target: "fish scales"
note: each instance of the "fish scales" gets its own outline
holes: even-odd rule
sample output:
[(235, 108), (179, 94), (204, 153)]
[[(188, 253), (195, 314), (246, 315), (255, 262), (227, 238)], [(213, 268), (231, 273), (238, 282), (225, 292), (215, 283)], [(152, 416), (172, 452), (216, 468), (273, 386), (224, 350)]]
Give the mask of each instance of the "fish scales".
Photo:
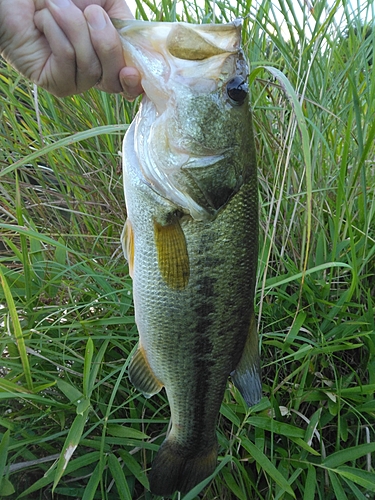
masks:
[[(261, 394), (258, 347), (253, 308), (258, 246), (258, 211), (257, 176), (251, 116), (246, 84), (247, 67), (240, 49), (240, 28), (238, 23), (222, 26), (229, 41), (226, 45), (217, 25), (210, 25), (220, 40), (215, 44), (208, 26), (187, 25), (176, 23), (116, 22), (130, 63), (140, 70), (146, 94), (139, 113), (126, 134), (123, 151), (125, 195), (128, 215), (123, 242), (132, 277), (136, 322), (140, 336), (139, 347), (130, 364), (129, 375), (134, 385), (148, 397), (165, 387), (170, 406), (172, 426), (154, 461), (150, 475), (150, 489), (154, 494), (169, 495), (177, 490), (185, 493), (213, 472), (216, 465), (218, 446), (216, 434), (216, 424), (229, 373), (249, 405), (256, 404)], [(201, 75), (197, 76), (193, 71), (195, 62), (199, 60)], [(155, 50), (157, 62), (149, 62)], [(193, 51), (189, 46), (195, 35)]]

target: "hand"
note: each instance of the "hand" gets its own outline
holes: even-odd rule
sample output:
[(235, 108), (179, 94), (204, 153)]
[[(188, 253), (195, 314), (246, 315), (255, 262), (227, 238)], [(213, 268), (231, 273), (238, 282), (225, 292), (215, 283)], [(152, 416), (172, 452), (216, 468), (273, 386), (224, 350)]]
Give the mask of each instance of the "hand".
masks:
[(119, 37), (109, 18), (133, 18), (132, 14), (124, 0), (0, 0), (0, 47), (3, 57), (21, 73), (33, 82), (59, 97), (80, 93), (96, 85), (101, 90), (114, 93), (123, 92), (128, 101), (133, 99), (142, 92), (139, 73), (135, 68), (125, 67), (121, 42)]

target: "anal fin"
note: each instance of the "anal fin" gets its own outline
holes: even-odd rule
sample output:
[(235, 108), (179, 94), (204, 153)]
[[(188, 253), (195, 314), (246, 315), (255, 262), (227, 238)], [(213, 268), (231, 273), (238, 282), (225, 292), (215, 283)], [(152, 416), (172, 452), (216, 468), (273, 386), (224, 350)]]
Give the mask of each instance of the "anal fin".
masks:
[(121, 237), (121, 241), (124, 254), (128, 262), (130, 276), (133, 278), (134, 258), (134, 235), (132, 226), (129, 217), (126, 221)]
[(130, 362), (129, 369), (129, 376), (130, 380), (137, 390), (141, 392), (148, 398), (157, 393), (162, 389), (163, 385), (155, 376), (151, 369), (145, 354), (144, 350), (141, 345), (139, 345)]
[(254, 313), (251, 319), (248, 335), (241, 359), (235, 369), (231, 374), (232, 379), (234, 384), (240, 392), (246, 402), (249, 406), (253, 406), (261, 400), (262, 392), (261, 375), (257, 328)]
[(184, 233), (180, 225), (179, 219), (175, 216), (169, 224), (163, 225), (154, 220), (154, 235), (157, 252), (159, 269), (163, 279), (170, 288), (178, 290), (184, 289), (187, 285), (189, 280), (189, 260), (185, 237)]

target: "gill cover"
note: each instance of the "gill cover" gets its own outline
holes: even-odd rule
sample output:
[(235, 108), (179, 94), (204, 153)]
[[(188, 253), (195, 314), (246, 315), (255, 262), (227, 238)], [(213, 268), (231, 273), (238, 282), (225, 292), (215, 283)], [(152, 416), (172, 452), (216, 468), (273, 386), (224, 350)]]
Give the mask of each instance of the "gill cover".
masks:
[[(130, 20), (125, 21), (113, 20), (114, 25), (118, 29), (124, 49), (124, 55), (127, 65), (136, 67), (140, 71), (145, 95), (135, 123), (134, 146), (139, 168), (139, 174), (152, 189), (196, 220), (213, 220), (217, 214), (239, 190), (246, 180), (246, 167), (240, 158), (236, 161), (240, 140), (235, 134), (240, 127), (236, 126), (245, 114), (238, 105), (249, 106), (245, 83), (248, 71), (240, 46), (241, 38), (241, 22), (237, 20), (227, 25), (191, 25), (184, 23), (159, 23)], [(230, 90), (227, 85), (234, 81), (239, 83), (236, 87)], [(227, 124), (232, 121), (234, 125), (227, 129)]]

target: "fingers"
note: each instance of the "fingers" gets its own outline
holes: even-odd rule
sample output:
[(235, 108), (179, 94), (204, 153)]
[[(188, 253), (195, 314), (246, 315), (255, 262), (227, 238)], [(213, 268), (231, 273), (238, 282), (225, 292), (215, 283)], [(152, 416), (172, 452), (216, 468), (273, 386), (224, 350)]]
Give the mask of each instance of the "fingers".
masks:
[[(45, 36), (41, 39), (41, 45), (44, 45), (44, 50), (40, 50), (40, 58), (44, 64), (35, 65), (33, 69), (30, 66), (30, 79), (40, 86), (46, 89), (55, 95), (60, 97), (75, 93), (76, 87), (75, 53), (73, 47), (67, 39), (64, 33), (57, 24), (51, 14), (46, 8), (35, 13), (34, 20), (35, 24), (40, 32)], [(29, 58), (28, 64), (33, 64), (33, 58)]]
[(45, 37), (43, 48), (45, 63), (39, 66), (33, 65), (33, 81), (57, 96), (61, 97), (82, 92), (96, 85), (101, 90), (112, 93), (122, 93), (128, 100), (132, 100), (142, 92), (139, 72), (134, 68), (125, 67), (122, 44), (116, 30), (110, 20), (109, 16), (125, 18), (132, 18), (131, 13), (124, 0), (34, 0), (36, 7), (41, 9), (36, 11), (34, 18), (35, 25)]
[(144, 91), (141, 85), (141, 80), (139, 72), (135, 68), (129, 67), (125, 67), (121, 69), (119, 76), (122, 88), (122, 94), (128, 101), (132, 101)]
[(96, 5), (90, 5), (85, 9), (84, 14), (88, 24), (92, 45), (100, 62), (102, 71), (102, 76), (100, 82), (97, 86), (102, 90), (113, 93), (118, 93), (122, 91), (122, 87), (119, 78), (119, 73), (125, 64), (122, 47), (119, 37), (108, 16), (103, 9)]
[[(25, 1), (20, 1), (15, 13), (14, 0), (0, 0), (0, 52), (4, 58), (20, 72), (30, 79), (27, 66), (29, 58), (33, 60), (32, 65), (40, 65), (38, 55), (39, 47), (38, 45), (40, 34), (33, 21), (34, 15), (34, 6), (32, 2)], [(22, 15), (18, 14), (22, 11)]]
[(73, 0), (77, 3), (82, 3), (82, 1), (86, 1), (86, 5), (89, 3), (95, 3), (99, 5), (108, 13), (109, 17), (113, 18), (126, 19), (131, 19), (134, 17), (132, 13), (125, 0), (90, 0), (88, 3), (87, 0)]
[(82, 11), (70, 0), (46, 0), (48, 11), (44, 9), (39, 12), (43, 14), (43, 32), (50, 45), (52, 53), (50, 59), (50, 71), (55, 83), (58, 87), (58, 92), (52, 92), (60, 96), (83, 92), (95, 85), (101, 76), (102, 70), (100, 62), (92, 45), (88, 26)]
[[(97, 87), (103, 91), (117, 93), (122, 92), (125, 98), (129, 100), (134, 100), (143, 90), (140, 83), (140, 73), (134, 68), (126, 68), (125, 64), (122, 45), (118, 34), (107, 15), (98, 5), (91, 5), (85, 9), (84, 14), (88, 23), (92, 43), (102, 66), (102, 78)], [(127, 6), (123, 1), (122, 7)], [(128, 17), (132, 17), (130, 11)]]
[[(101, 90), (112, 93), (118, 93), (123, 92), (127, 99), (132, 100), (141, 93), (140, 76), (136, 69), (124, 68), (125, 64), (121, 41), (104, 8), (107, 8), (111, 15), (118, 15), (132, 17), (129, 9), (123, 0), (97, 0), (100, 6), (95, 3), (89, 4), (83, 12), (84, 1), (73, 0), (44, 0), (51, 14), (51, 18), (44, 28), (44, 32), (52, 50), (50, 73), (54, 73), (54, 82), (60, 82), (58, 92), (48, 89), (59, 96), (64, 96), (85, 91), (95, 85)], [(64, 67), (64, 75), (59, 75), (59, 69)], [(55, 38), (54, 31), (60, 35)], [(65, 34), (65, 40), (62, 39)]]

